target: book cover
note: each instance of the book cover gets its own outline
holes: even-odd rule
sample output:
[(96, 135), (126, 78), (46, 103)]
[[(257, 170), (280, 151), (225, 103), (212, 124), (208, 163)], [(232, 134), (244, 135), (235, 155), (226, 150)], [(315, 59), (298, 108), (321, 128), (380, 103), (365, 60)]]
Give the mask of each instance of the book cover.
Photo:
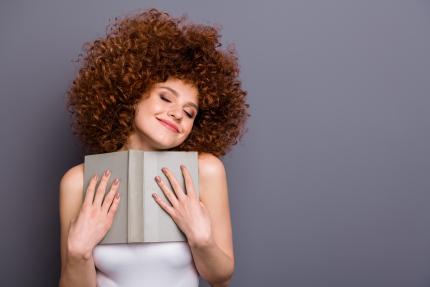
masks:
[(131, 149), (131, 150), (89, 155), (85, 155), (84, 168), (84, 197), (92, 175), (98, 174), (100, 178), (105, 169), (109, 169), (111, 173), (105, 192), (109, 192), (113, 180), (118, 177), (120, 180), (119, 191), (122, 196), (111, 227), (99, 244), (126, 243), (162, 242), (175, 241), (185, 241), (186, 238), (168, 213), (164, 211), (152, 197), (152, 193), (157, 193), (167, 204), (171, 204), (154, 179), (158, 174), (165, 184), (173, 190), (168, 179), (160, 169), (165, 166), (171, 171), (182, 188), (186, 193), (184, 179), (180, 167), (181, 163), (186, 166), (193, 182), (195, 192), (199, 195), (198, 164), (198, 152), (178, 151), (144, 151)]

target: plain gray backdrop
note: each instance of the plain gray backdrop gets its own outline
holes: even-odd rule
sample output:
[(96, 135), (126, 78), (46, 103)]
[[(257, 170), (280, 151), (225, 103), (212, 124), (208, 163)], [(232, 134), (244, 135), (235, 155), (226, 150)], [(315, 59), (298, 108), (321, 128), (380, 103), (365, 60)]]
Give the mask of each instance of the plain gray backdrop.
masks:
[(236, 264), (232, 286), (422, 287), (430, 285), (430, 2), (425, 0), (410, 1), (384, 0), (337, 1), (332, 0), (256, 1), (164, 1), (100, 0), (48, 1), (13, 0), (0, 3), (0, 70), (1, 194), (0, 209), (1, 233), (0, 286), (57, 286), (60, 269), (60, 246), (58, 204), (59, 180), (69, 168), (83, 161), (83, 153), (78, 141), (71, 132), (69, 115), (65, 108), (65, 94), (78, 69), (72, 61), (81, 51), (83, 43), (104, 35), (109, 20), (143, 8), (156, 7), (179, 17), (185, 13), (195, 22), (222, 25), (223, 46), (234, 42), (240, 59), (242, 81), (251, 107), (248, 130), (242, 142), (223, 158), (228, 175)]

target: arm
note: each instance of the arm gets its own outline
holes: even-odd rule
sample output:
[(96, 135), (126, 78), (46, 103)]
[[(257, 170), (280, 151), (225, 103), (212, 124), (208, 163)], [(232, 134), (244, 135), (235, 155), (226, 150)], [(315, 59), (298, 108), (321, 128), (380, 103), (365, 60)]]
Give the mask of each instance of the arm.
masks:
[(155, 179), (170, 203), (166, 202), (153, 192), (154, 200), (169, 214), (186, 236), (190, 247), (197, 270), (202, 277), (215, 287), (227, 286), (234, 272), (234, 262), (232, 238), (226, 176), (222, 161), (210, 154), (200, 154), (199, 159), (199, 174), (200, 196), (195, 192), (191, 177), (186, 167), (181, 167), (185, 183), (186, 194), (180, 186), (178, 181), (167, 167), (162, 169), (170, 182), (172, 189), (157, 175)]
[(62, 264), (60, 281), (59, 284), (60, 287), (75, 286), (96, 286), (96, 275), (94, 262), (92, 256), (88, 259), (84, 259), (83, 256), (71, 256), (69, 253), (64, 264)]
[(73, 219), (77, 216), (80, 209), (83, 198), (83, 185), (83, 168), (81, 164), (70, 169), (62, 178), (60, 184), (60, 198), (59, 202), (61, 233), (61, 275), (59, 285), (60, 287), (75, 286), (96, 286), (96, 275), (94, 262), (92, 256), (86, 258), (77, 252), (74, 252), (73, 248), (68, 243), (68, 239), (69, 227)]
[(102, 176), (96, 190), (98, 179), (95, 175), (91, 178), (87, 191), (83, 200), (83, 173), (82, 164), (75, 169), (74, 167), (62, 178), (60, 185), (60, 212), (61, 230), (62, 274), (60, 280), (60, 286), (96, 286), (96, 275), (94, 262), (92, 258), (92, 252), (94, 248), (103, 238), (111, 226), (120, 201), (120, 197), (118, 192), (119, 180), (115, 178), (107, 194), (105, 191), (110, 174), (107, 169)]
[(224, 166), (221, 160), (210, 154), (203, 154), (199, 156), (199, 169), (200, 199), (208, 211), (211, 221), (212, 236), (207, 240), (196, 240), (190, 239), (189, 243), (193, 256), (196, 267), (201, 277), (207, 281), (214, 287), (228, 286), (234, 272), (234, 257), (232, 237), (232, 232), (228, 199), (228, 190), (226, 174)]

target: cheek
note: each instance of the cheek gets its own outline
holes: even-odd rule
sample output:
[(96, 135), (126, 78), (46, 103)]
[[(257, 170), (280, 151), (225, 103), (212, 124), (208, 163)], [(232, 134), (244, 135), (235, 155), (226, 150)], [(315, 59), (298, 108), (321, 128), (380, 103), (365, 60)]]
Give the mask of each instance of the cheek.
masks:
[(134, 119), (135, 124), (137, 125), (141, 122), (143, 121), (143, 116), (144, 114), (142, 110), (141, 109), (137, 109), (135, 114)]
[(137, 128), (141, 129), (146, 128), (151, 125), (151, 114), (144, 108), (140, 108), (136, 110), (136, 111), (134, 119), (134, 122)]
[(147, 118), (153, 117), (157, 112), (159, 109), (159, 107), (151, 101), (149, 100), (145, 100), (147, 101), (142, 101), (136, 108), (136, 114), (135, 112), (136, 118), (135, 116), (136, 119)]
[(190, 136), (189, 135), (192, 131), (193, 126), (193, 122), (191, 122), (191, 123), (187, 125), (186, 132), (187, 130), (186, 135), (186, 136)]

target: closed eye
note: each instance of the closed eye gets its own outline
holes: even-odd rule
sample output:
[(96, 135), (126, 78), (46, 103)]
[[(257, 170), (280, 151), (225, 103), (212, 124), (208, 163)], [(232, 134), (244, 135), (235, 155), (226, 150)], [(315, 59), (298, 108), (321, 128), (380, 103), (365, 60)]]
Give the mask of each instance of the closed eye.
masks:
[(166, 98), (162, 95), (161, 94), (160, 98), (165, 101), (170, 102), (172, 102)]
[[(171, 102), (170, 100), (166, 98), (162, 93), (160, 96), (161, 99), (167, 102)], [(193, 115), (189, 113), (184, 110), (184, 111), (189, 118), (193, 118)]]

